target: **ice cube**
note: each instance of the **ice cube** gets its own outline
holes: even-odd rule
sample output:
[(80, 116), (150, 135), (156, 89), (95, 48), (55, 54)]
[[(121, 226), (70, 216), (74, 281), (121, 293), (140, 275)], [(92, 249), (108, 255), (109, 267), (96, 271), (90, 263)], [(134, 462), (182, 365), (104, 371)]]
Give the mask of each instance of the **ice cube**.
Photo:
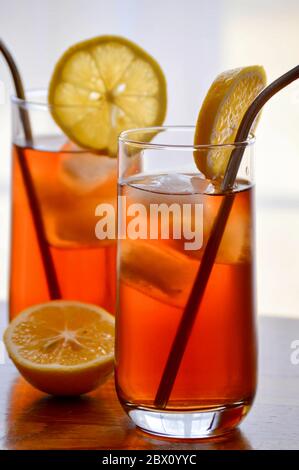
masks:
[(115, 159), (105, 156), (88, 153), (78, 153), (76, 154), (64, 154), (61, 159), (61, 167), (60, 176), (63, 182), (70, 187), (70, 188), (78, 193), (87, 193), (93, 191), (104, 184), (110, 179), (116, 177), (116, 169), (117, 163)]
[(185, 194), (204, 193), (211, 182), (199, 176), (185, 174), (169, 173), (171, 174), (157, 175), (147, 176), (140, 180), (134, 182), (134, 186), (138, 188), (153, 192), (157, 192), (165, 194)]
[(191, 179), (191, 183), (193, 188), (193, 192), (196, 194), (210, 194), (214, 192), (215, 190), (213, 183), (209, 180), (199, 176), (192, 176)]
[(128, 239), (120, 241), (120, 271), (122, 281), (152, 297), (169, 304), (179, 307), (183, 307), (187, 299), (198, 268), (198, 262), (187, 257), (182, 253), (168, 246), (167, 243), (150, 241), (135, 240), (133, 241)]
[(45, 225), (49, 242), (54, 246), (97, 246), (104, 243), (95, 237), (95, 226), (98, 219), (95, 215), (95, 208), (102, 203), (109, 203), (115, 207), (117, 192), (116, 174), (117, 160), (111, 158), (86, 152), (73, 151), (71, 144), (67, 143), (61, 150), (55, 172), (51, 173), (45, 181), (39, 183), (39, 195), (45, 220)]

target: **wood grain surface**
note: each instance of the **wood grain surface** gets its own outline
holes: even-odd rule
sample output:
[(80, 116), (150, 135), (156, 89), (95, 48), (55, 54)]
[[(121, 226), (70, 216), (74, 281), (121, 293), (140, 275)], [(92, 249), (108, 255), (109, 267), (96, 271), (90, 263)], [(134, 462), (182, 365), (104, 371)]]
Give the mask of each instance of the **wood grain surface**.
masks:
[(0, 365), (1, 376), (0, 389), (0, 449), (7, 449), (191, 449), (299, 449), (299, 365), (292, 365), (290, 358), (292, 352), (291, 342), (299, 338), (299, 320), (265, 317), (260, 317), (259, 322), (260, 367), (258, 392), (253, 408), (238, 430), (224, 437), (212, 440), (178, 441), (156, 438), (137, 430), (120, 406), (115, 395), (113, 379), (95, 392), (80, 398), (72, 399), (59, 399), (51, 397), (37, 391), (23, 380), (9, 360), (5, 357), (5, 363)]

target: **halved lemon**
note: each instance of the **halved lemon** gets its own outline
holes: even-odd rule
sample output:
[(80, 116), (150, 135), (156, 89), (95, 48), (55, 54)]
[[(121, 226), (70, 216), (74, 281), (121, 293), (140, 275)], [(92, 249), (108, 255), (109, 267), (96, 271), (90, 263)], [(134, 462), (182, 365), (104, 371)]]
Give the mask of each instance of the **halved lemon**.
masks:
[(117, 148), (117, 137), (121, 131), (131, 128), (161, 125), (165, 119), (167, 98), (165, 76), (156, 60), (134, 43), (121, 37), (113, 36), (101, 36), (76, 44), (66, 51), (56, 65), (50, 82), (48, 99), (52, 107), (52, 114), (56, 122), (70, 139), (82, 147), (105, 153), (115, 157)]
[(40, 390), (53, 395), (78, 395), (89, 392), (105, 381), (113, 371), (114, 323), (114, 317), (102, 309), (94, 305), (71, 301), (54, 301), (34, 306), (22, 312), (13, 320), (4, 333), (4, 341), (9, 355), (17, 368), (26, 380)]
[[(220, 74), (212, 84), (201, 107), (197, 121), (194, 141), (195, 145), (218, 144), (234, 143), (238, 128), (245, 113), (250, 104), (266, 85), (266, 75), (263, 66), (249, 66), (226, 71)], [(206, 177), (215, 179), (223, 176), (225, 172), (231, 151), (231, 149), (223, 150), (194, 151), (194, 156), (197, 167)], [(256, 121), (253, 127), (252, 131), (254, 131), (257, 121)]]

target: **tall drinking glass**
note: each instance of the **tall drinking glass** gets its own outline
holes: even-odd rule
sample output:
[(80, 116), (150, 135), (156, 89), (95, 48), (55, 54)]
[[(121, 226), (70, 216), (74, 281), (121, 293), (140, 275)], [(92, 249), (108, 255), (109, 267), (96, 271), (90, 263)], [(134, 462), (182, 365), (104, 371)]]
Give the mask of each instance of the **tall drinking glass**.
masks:
[[(10, 317), (12, 318), (25, 308), (35, 304), (57, 298), (82, 301), (97, 304), (114, 313), (115, 304), (115, 268), (116, 246), (115, 240), (99, 240), (96, 236), (96, 209), (99, 204), (106, 203), (116, 206), (117, 185), (116, 180), (117, 167), (116, 160), (102, 155), (97, 155), (75, 145), (57, 126), (52, 117), (53, 108), (47, 102), (47, 94), (44, 90), (27, 93), (27, 101), (12, 97), (13, 127), (13, 167), (12, 200), (11, 264), (10, 273)], [(25, 119), (30, 122), (31, 136), (26, 135)]]
[[(119, 140), (118, 299), (116, 325), (116, 387), (120, 402), (137, 426), (149, 432), (170, 437), (187, 438), (207, 437), (221, 434), (234, 428), (249, 411), (255, 395), (257, 359), (256, 346), (254, 284), (254, 228), (253, 173), (252, 166), (254, 139), (233, 145), (193, 146), (194, 127), (168, 127), (162, 128), (133, 130), (122, 133)], [(228, 197), (234, 197), (233, 204), (209, 279), (166, 406), (157, 405), (157, 393), (169, 354), (221, 202)], [(221, 153), (229, 155), (236, 145), (245, 147), (245, 151), (234, 188), (225, 194), (221, 191), (219, 182), (206, 179), (193, 162), (195, 152), (199, 157), (216, 158)]]

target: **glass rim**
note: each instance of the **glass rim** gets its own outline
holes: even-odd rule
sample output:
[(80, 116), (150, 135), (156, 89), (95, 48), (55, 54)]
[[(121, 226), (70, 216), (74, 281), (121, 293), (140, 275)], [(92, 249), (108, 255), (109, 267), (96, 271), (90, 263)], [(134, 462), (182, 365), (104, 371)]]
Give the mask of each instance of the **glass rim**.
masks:
[(151, 133), (156, 133), (168, 131), (191, 131), (195, 132), (196, 126), (190, 125), (168, 125), (164, 126), (159, 126), (138, 128), (134, 128), (123, 131), (119, 134), (118, 141), (125, 144), (139, 148), (156, 149), (175, 149), (182, 150), (187, 149), (200, 150), (232, 149), (240, 147), (248, 147), (254, 144), (256, 140), (255, 135), (251, 132), (246, 140), (237, 142), (220, 144), (183, 144), (157, 143), (144, 140), (146, 139), (141, 140), (130, 138), (130, 135), (138, 133), (142, 134)]
[(40, 99), (34, 99), (34, 95), (39, 96), (44, 96), (48, 99), (48, 88), (30, 88), (25, 91), (25, 98), (20, 98), (14, 93), (10, 95), (10, 99), (12, 103), (24, 109), (33, 108), (45, 110), (48, 110), (60, 108), (67, 109), (84, 108), (88, 109), (89, 108), (94, 109), (96, 106), (92, 104), (89, 105), (85, 104), (52, 104), (47, 101), (43, 101)]
[[(191, 131), (195, 132), (196, 127), (193, 125), (166, 125), (164, 126), (157, 126), (134, 128), (128, 129), (120, 133), (118, 137), (118, 141), (138, 148), (157, 149), (182, 149), (204, 150), (221, 148), (222, 149), (233, 149), (239, 147), (247, 147), (253, 145), (256, 139), (254, 134), (251, 132), (246, 140), (237, 142), (220, 144), (183, 144), (157, 143), (141, 139), (130, 138), (130, 135), (138, 133), (142, 134), (151, 133), (158, 133), (168, 131)], [(69, 104), (67, 105), (53, 104), (29, 97), (36, 95), (40, 96), (41, 95), (48, 96), (48, 88), (30, 88), (25, 91), (25, 98), (19, 98), (16, 94), (12, 94), (10, 97), (12, 103), (23, 108), (35, 108), (47, 110), (58, 108), (90, 108), (94, 109), (95, 105), (87, 105)]]

